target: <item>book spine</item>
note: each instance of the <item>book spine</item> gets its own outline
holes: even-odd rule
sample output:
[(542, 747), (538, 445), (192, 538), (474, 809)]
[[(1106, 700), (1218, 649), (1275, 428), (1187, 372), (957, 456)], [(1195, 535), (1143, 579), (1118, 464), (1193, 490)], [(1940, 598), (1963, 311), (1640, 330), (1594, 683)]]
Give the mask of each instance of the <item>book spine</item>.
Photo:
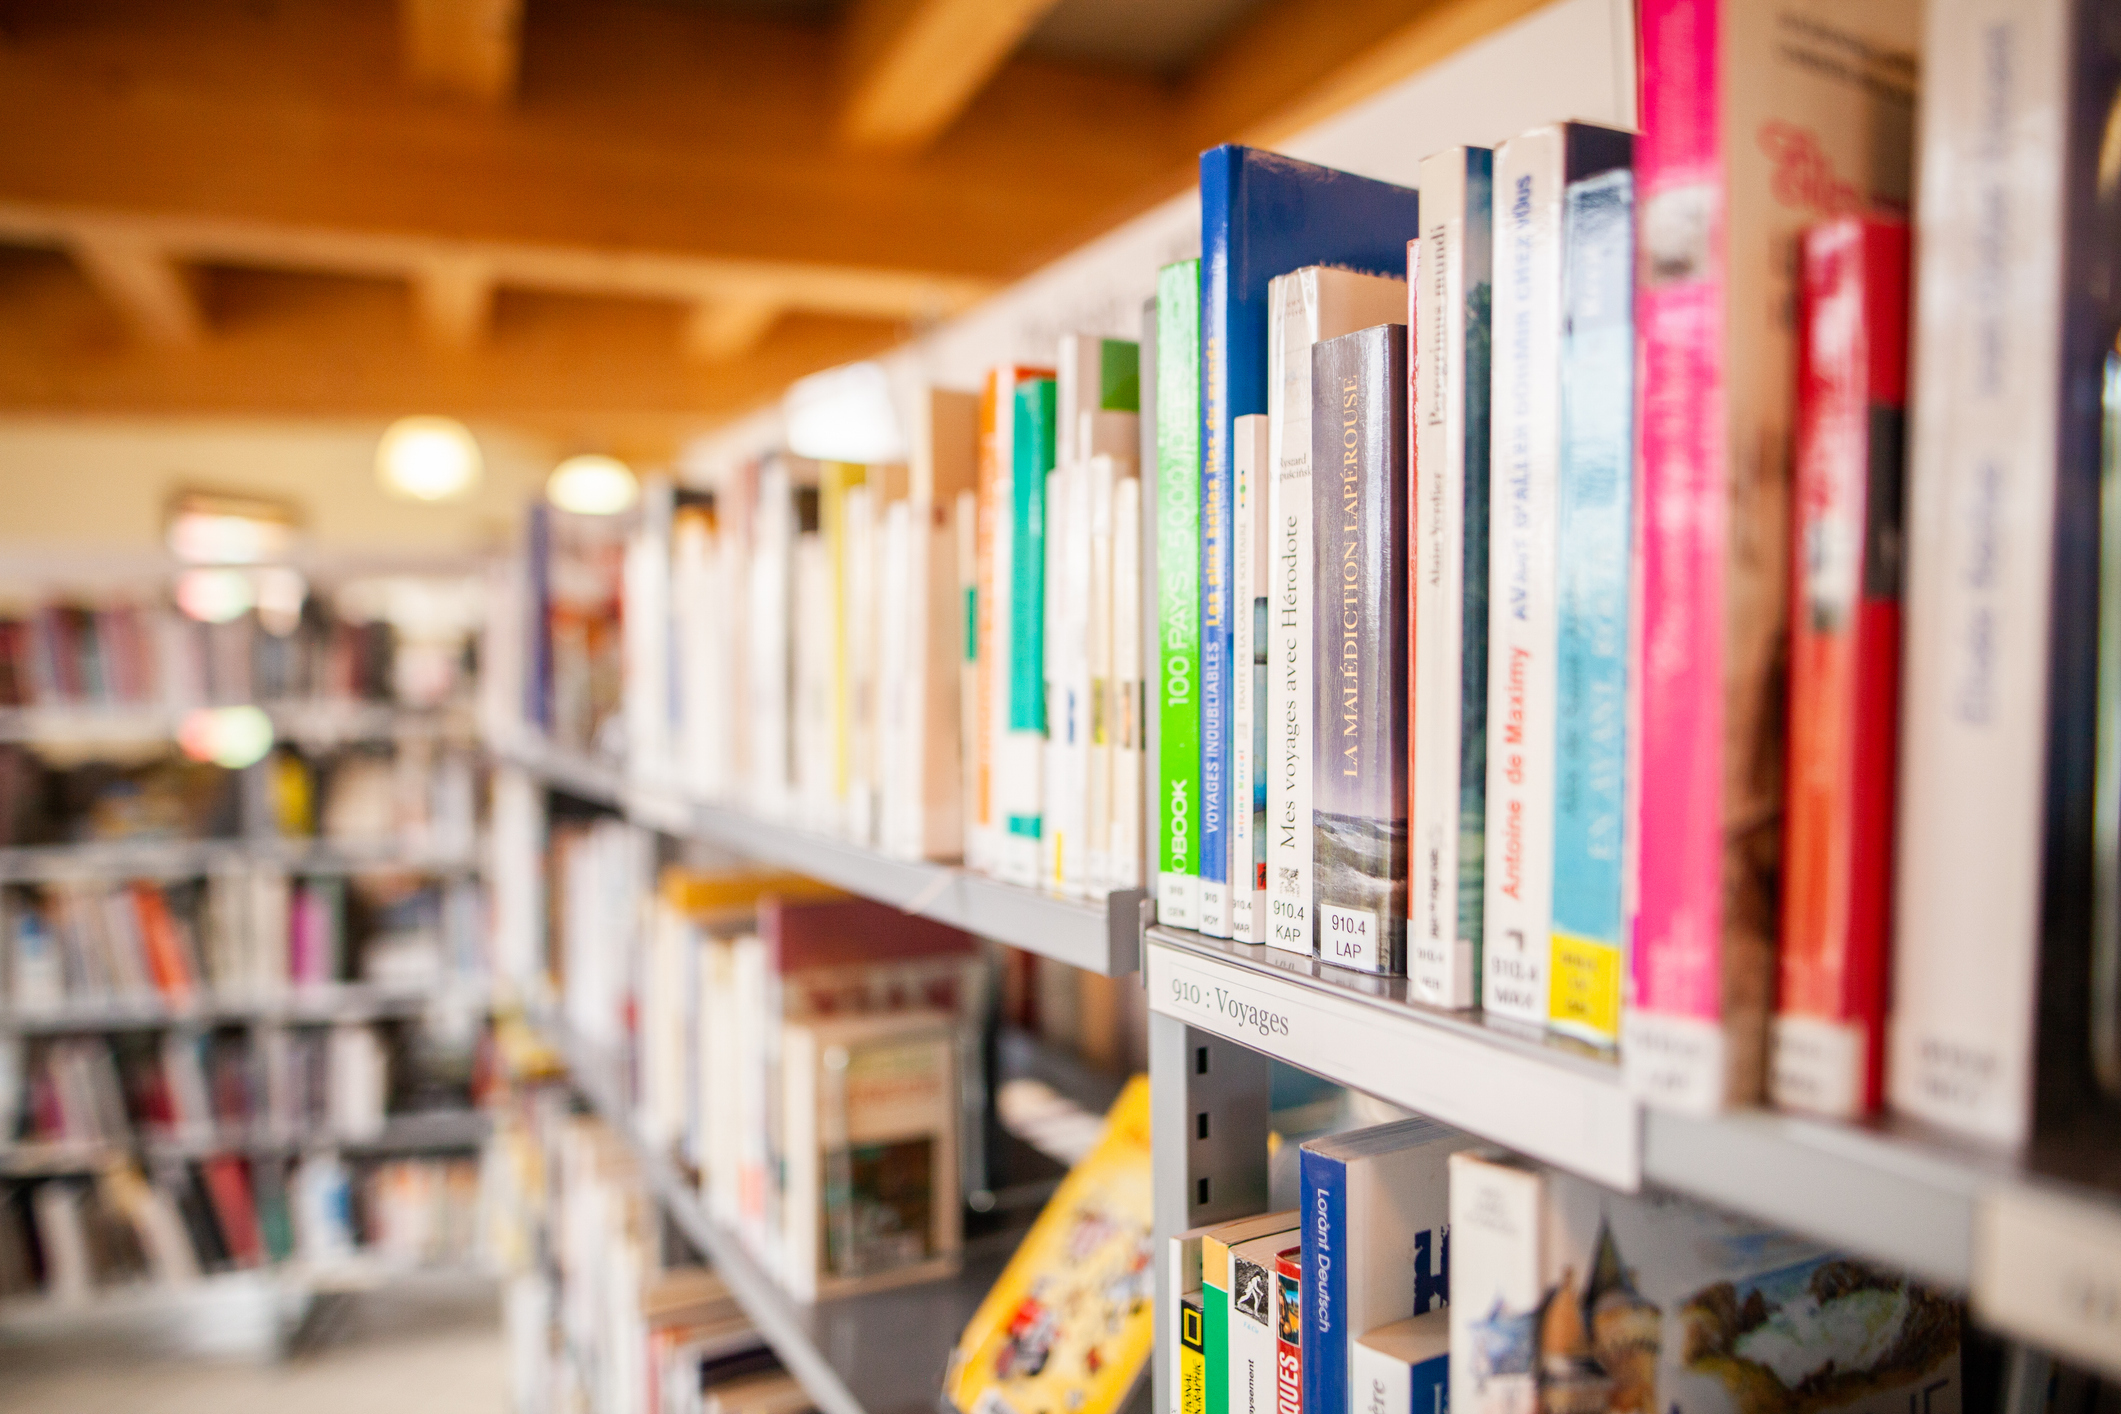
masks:
[(2088, 781), (2095, 781), (2097, 674), (2102, 376), (2112, 344), (2114, 209), (2097, 155), (2117, 79), (2112, 27), (2095, 4), (1953, 0), (1930, 7), (1924, 64), (1913, 441), (1909, 480), (1903, 774), (1899, 807), (1889, 1099), (1895, 1110), (1993, 1142), (2020, 1144), (2033, 1133), (2036, 1101), (2062, 1098), (2047, 1088), (2087, 1070), (2085, 985), (2091, 917), (2096, 881)]
[(1723, 825), (1722, 800), (1725, 565), (1725, 396), (1723, 358), (1726, 274), (1721, 244), (1696, 225), (1719, 217), (1723, 182), (1719, 52), (1724, 15), (1715, 0), (1645, 0), (1641, 21), (1644, 108), (1638, 163), (1646, 277), (1637, 292), (1642, 627), (1633, 651), (1640, 736), (1634, 766), (1655, 789), (1636, 792), (1636, 900), (1622, 1051), (1628, 1082), (1637, 1093), (1680, 1107), (1711, 1111), (1722, 1102), (1728, 1049), (1721, 1022)]
[(1314, 636), (1318, 657), (1314, 701), (1314, 907), (1321, 958), (1336, 965), (1392, 976), (1405, 972), (1407, 892), (1407, 584), (1406, 325), (1389, 323), (1322, 342), (1313, 348), (1312, 462), (1315, 535)]
[(978, 525), (979, 521), (977, 492), (961, 489), (951, 505), (954, 584), (956, 588), (952, 637), (957, 646), (958, 729), (955, 735), (959, 754), (960, 842), (962, 856), (969, 867), (981, 868), (985, 857), (980, 813), (982, 781), (980, 745), (981, 680), (979, 657)]
[(1234, 502), (1233, 529), (1233, 680), (1230, 772), (1232, 938), (1254, 944), (1266, 942), (1265, 873), (1265, 592), (1266, 489), (1271, 472), (1268, 449), (1268, 417), (1257, 413), (1235, 419), (1233, 426)]
[(1231, 795), (1234, 534), (1233, 381), (1242, 375), (1232, 364), (1233, 339), (1241, 337), (1237, 261), (1242, 259), (1244, 162), (1240, 150), (1221, 146), (1203, 154), (1200, 166), (1202, 229), (1200, 352), (1198, 371), (1201, 422), (1199, 571), (1200, 575), (1200, 774), (1199, 823), (1200, 931), (1215, 937), (1231, 937), (1232, 896)]
[(1007, 615), (999, 577), (1006, 573), (1014, 417), (1013, 370), (995, 369), (986, 376), (979, 411), (980, 456), (977, 481), (976, 560), (974, 579), (976, 712), (970, 732), (974, 767), (973, 812), (968, 821), (968, 865), (989, 873), (998, 866), (1000, 825), (996, 801), (996, 764), (1006, 701), (999, 664), (1006, 645)]
[(1410, 694), (1412, 887), (1415, 921), (1409, 991), (1417, 1001), (1463, 1009), (1477, 1003), (1482, 931), (1487, 683), (1487, 551), (1492, 153), (1467, 147), (1424, 160), (1420, 237), (1409, 246), (1410, 326), (1419, 334), (1412, 523), (1417, 528), (1412, 589), (1414, 692)]
[(1305, 1414), (1305, 1377), (1302, 1333), (1304, 1312), (1303, 1304), (1302, 1251), (1300, 1246), (1286, 1249), (1277, 1255), (1274, 1266), (1275, 1360), (1276, 1383), (1274, 1408), (1276, 1414)]
[(1454, 1414), (1523, 1414), (1540, 1406), (1537, 1379), (1541, 1301), (1546, 1292), (1541, 1263), (1543, 1184), (1538, 1173), (1462, 1151), (1449, 1158), (1449, 1200), (1452, 1253), (1449, 1358), (1449, 1405)]
[(1204, 1408), (1207, 1414), (1229, 1414), (1230, 1402), (1229, 1335), (1230, 1307), (1227, 1288), (1228, 1246), (1212, 1238), (1203, 1240), (1202, 1341)]
[(1143, 642), (1143, 554), (1146, 543), (1142, 524), (1143, 484), (1139, 477), (1125, 477), (1115, 483), (1112, 495), (1113, 626), (1112, 631), (1113, 684), (1111, 813), (1108, 876), (1112, 889), (1134, 889), (1143, 887), (1143, 851), (1145, 734), (1146, 722)]
[(1275, 1341), (1274, 1337), (1271, 1256), (1264, 1267), (1259, 1261), (1232, 1253), (1228, 1289), (1231, 1297), (1228, 1333), (1230, 1414), (1274, 1414)]
[(1302, 1287), (1302, 1414), (1349, 1414), (1350, 1333), (1347, 1328), (1348, 1271), (1351, 1235), (1347, 1229), (1347, 1167), (1343, 1161), (1307, 1150), (1300, 1155)]
[(1881, 1100), (1900, 633), (1902, 461), (1906, 358), (1907, 231), (1903, 225), (1849, 218), (1813, 228), (1802, 247), (1798, 405), (1793, 473), (1792, 586), (1783, 923), (1770, 1075), (1770, 1097), (1781, 1106), (1848, 1118), (1867, 1113)]
[(1045, 375), (1020, 379), (1014, 390), (1013, 470), (1008, 511), (1010, 529), (1007, 550), (1008, 643), (1003, 685), (1005, 712), (997, 762), (997, 789), (1003, 849), (997, 876), (1008, 882), (1029, 886), (1037, 884), (1042, 827), (1040, 778), (1046, 732), (1045, 618), (1047, 482), (1054, 468), (1056, 419), (1054, 379)]
[(1180, 1301), (1178, 1329), (1178, 1414), (1206, 1414), (1206, 1391), (1202, 1291), (1194, 1290), (1184, 1294)]
[(1622, 169), (1570, 184), (1564, 217), (1566, 311), (1560, 368), (1561, 443), (1556, 506), (1557, 633), (1552, 930), (1548, 992), (1548, 1022), (1562, 1032), (1608, 1048), (1618, 1042), (1623, 960), (1623, 898), (1633, 394), (1633, 175)]
[(1200, 263), (1188, 260), (1164, 268), (1159, 275), (1157, 306), (1157, 481), (1155, 506), (1158, 631), (1159, 798), (1154, 811), (1160, 921), (1183, 929), (1200, 926), (1198, 836), (1201, 754), (1199, 674), (1200, 638), (1200, 435), (1198, 357), (1200, 330)]
[(1359, 1340), (1353, 1348), (1351, 1383), (1354, 1414), (1437, 1414), (1425, 1400), (1417, 1411), (1413, 1402), (1412, 1377), (1414, 1367)]
[(1311, 348), (1317, 323), (1319, 292), (1316, 272), (1301, 271), (1277, 277), (1270, 283), (1270, 427), (1272, 478), (1269, 490), (1270, 624), (1268, 818), (1268, 890), (1271, 918), (1266, 940), (1276, 948), (1306, 955), (1315, 952), (1312, 910), (1314, 820), (1312, 796), (1313, 664), (1312, 643), (1312, 527), (1310, 442)]
[(1482, 1008), (1497, 1017), (1543, 1026), (1547, 1019), (1547, 968), (1551, 914), (1556, 651), (1554, 574), (1562, 244), (1561, 227), (1567, 128), (1547, 126), (1503, 144), (1495, 156), (1494, 181), (1500, 195), (1494, 220), (1493, 359), (1491, 399), (1489, 709), (1485, 822)]
[(1093, 457), (1086, 463), (1088, 614), (1084, 660), (1084, 754), (1088, 775), (1084, 801), (1084, 850), (1078, 878), (1081, 891), (1099, 898), (1113, 886), (1113, 772), (1118, 740), (1118, 685), (1114, 656), (1116, 580), (1113, 540), (1116, 469), (1110, 457)]

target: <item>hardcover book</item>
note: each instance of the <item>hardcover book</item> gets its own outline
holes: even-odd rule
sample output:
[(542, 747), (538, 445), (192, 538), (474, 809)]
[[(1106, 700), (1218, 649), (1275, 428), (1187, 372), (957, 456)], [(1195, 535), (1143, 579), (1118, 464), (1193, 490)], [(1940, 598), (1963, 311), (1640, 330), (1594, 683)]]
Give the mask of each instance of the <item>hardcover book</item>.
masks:
[(1311, 266), (1275, 277), (1269, 290), (1269, 464), (1267, 561), (1269, 575), (1266, 846), (1267, 943), (1302, 955), (1315, 952), (1312, 911), (1314, 822), (1312, 773), (1314, 672), (1312, 626), (1314, 585), (1311, 448), (1311, 350), (1317, 342), (1394, 320), (1407, 308), (1404, 280), (1321, 266)]
[(1566, 193), (1563, 226), (1565, 270), (1560, 402), (1561, 440), (1556, 502), (1555, 580), (1557, 619), (1551, 955), (1548, 976), (1548, 1022), (1563, 1034), (1608, 1048), (1618, 1043), (1625, 948), (1626, 777), (1633, 453), (1633, 283), (1635, 232), (1632, 170), (1615, 170), (1571, 184)]
[(1487, 721), (1489, 360), (1492, 242), (1492, 152), (1463, 146), (1422, 161), (1423, 225), (1406, 250), (1410, 324), (1414, 336), (1413, 525), (1410, 769), (1411, 932), (1408, 971), (1412, 999), (1441, 1007), (1470, 1008), (1478, 1002), (1483, 919)]
[(1156, 304), (1156, 447), (1154, 503), (1157, 646), (1158, 792), (1153, 813), (1160, 921), (1179, 928), (1199, 928), (1199, 785), (1202, 743), (1199, 706), (1201, 477), (1200, 472), (1200, 261), (1191, 259), (1161, 269)]
[(1259, 413), (1234, 420), (1233, 610), (1234, 626), (1230, 793), (1232, 808), (1230, 859), (1232, 938), (1254, 944), (1267, 941), (1265, 883), (1266, 742), (1267, 484), (1270, 474), (1267, 416)]
[(1421, 1118), (1306, 1142), (1300, 1156), (1303, 1274), (1303, 1414), (1353, 1414), (1354, 1345), (1360, 1335), (1380, 1326), (1442, 1307), (1450, 1299), (1450, 1156), (1473, 1141), (1453, 1130)]
[(1454, 1238), (1450, 1406), (1461, 1414), (1519, 1414), (1539, 1410), (1600, 1414), (1735, 1414), (1773, 1408), (1892, 1414), (1913, 1404), (1939, 1414), (1961, 1409), (1960, 1305), (1899, 1275), (1874, 1269), (1804, 1239), (1672, 1197), (1618, 1194), (1568, 1174), (1462, 1153), (1451, 1160), (1451, 1230)]
[(1786, 650), (1788, 450), (1794, 376), (1795, 237), (1822, 216), (1904, 207), (1910, 191), (1918, 4), (1903, 0), (1853, 7), (1824, 0), (1646, 0), (1642, 8), (1642, 134), (1637, 144), (1640, 286), (1637, 292), (1640, 633), (1633, 649), (1640, 750), (1632, 754), (1636, 896), (1621, 1058), (1629, 1087), (1653, 1103), (1700, 1113), (1763, 1095), (1781, 836), (1783, 661)]
[(1873, 1110), (1882, 1098), (1899, 676), (1904, 417), (1907, 361), (1909, 233), (1901, 223), (1847, 217), (1814, 227), (1804, 236), (1793, 506), (1787, 817), (1777, 1011), (1773, 1025), (1769, 1095), (1777, 1105), (1852, 1119)]
[(1491, 1015), (1544, 1027), (1548, 1019), (1548, 969), (1552, 912), (1557, 680), (1556, 499), (1561, 457), (1561, 351), (1564, 323), (1563, 207), (1570, 183), (1629, 166), (1632, 139), (1626, 133), (1586, 123), (1563, 123), (1534, 130), (1505, 142), (1494, 154), (1494, 188), (1502, 194), (1494, 213), (1490, 498), (1488, 722), (1481, 1005)]
[(1407, 584), (1406, 325), (1385, 324), (1317, 344), (1313, 351), (1313, 517), (1315, 548), (1314, 623), (1314, 909), (1320, 958), (1335, 965), (1393, 976), (1405, 971), (1407, 900)]
[(2121, 1084), (2116, 1005), (2115, 770), (2115, 615), (2113, 514), (2116, 443), (2102, 444), (2102, 417), (2113, 418), (2121, 208), (2114, 202), (2112, 113), (2121, 78), (2121, 43), (2109, 6), (2065, 0), (2024, 3), (1955, 0), (1930, 6), (1925, 54), (1912, 460), (1909, 475), (1904, 776), (1899, 805), (1889, 1100), (1895, 1109), (1982, 1139), (2022, 1144), (2046, 1117), (2080, 1116), (2097, 1083)]
[(1201, 154), (1202, 243), (1200, 348), (1201, 492), (1199, 555), (1201, 582), (1201, 740), (1200, 849), (1204, 932), (1229, 937), (1230, 838), (1235, 800), (1230, 788), (1235, 612), (1229, 593), (1234, 579), (1234, 419), (1269, 412), (1268, 295), (1272, 278), (1320, 262), (1375, 275), (1398, 275), (1406, 241), (1418, 226), (1416, 191), (1242, 146), (1225, 144)]

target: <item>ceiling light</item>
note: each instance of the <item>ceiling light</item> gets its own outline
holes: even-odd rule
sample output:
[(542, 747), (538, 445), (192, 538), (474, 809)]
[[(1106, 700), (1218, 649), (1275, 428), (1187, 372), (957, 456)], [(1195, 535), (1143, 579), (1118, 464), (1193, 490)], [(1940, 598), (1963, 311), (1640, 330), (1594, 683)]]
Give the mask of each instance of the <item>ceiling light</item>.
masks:
[(638, 498), (639, 486), (632, 470), (616, 458), (595, 454), (584, 454), (567, 458), (554, 469), (546, 485), (546, 497), (556, 508), (577, 514), (603, 516), (618, 514), (630, 508)]
[(230, 769), (241, 769), (262, 760), (274, 743), (272, 721), (260, 708), (247, 706), (198, 709), (186, 714), (178, 728), (179, 747), (193, 760), (209, 761)]
[(874, 361), (837, 367), (799, 380), (784, 394), (783, 411), (788, 447), (798, 455), (819, 460), (872, 464), (899, 462), (906, 457), (906, 442), (891, 394), (888, 374)]
[(227, 623), (248, 612), (256, 603), (256, 590), (251, 576), (242, 570), (228, 569), (192, 569), (177, 575), (174, 592), (176, 602), (181, 611), (192, 619), (211, 624)]
[(420, 416), (400, 419), (385, 430), (377, 451), (377, 474), (384, 487), (393, 494), (420, 501), (438, 501), (460, 496), (477, 484), (482, 471), (482, 459), (476, 440), (462, 424), (445, 417)]
[(299, 516), (292, 504), (267, 498), (225, 493), (186, 490), (177, 492), (169, 502), (166, 521), (166, 542), (174, 557), (191, 564), (243, 564), (286, 559), (293, 550)]

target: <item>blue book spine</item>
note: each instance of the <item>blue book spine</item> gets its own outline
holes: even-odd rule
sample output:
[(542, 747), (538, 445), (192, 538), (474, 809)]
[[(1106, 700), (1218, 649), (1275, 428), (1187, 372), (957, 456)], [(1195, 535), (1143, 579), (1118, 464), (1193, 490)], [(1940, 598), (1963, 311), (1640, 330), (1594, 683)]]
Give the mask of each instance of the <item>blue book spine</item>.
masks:
[(1558, 1029), (1602, 1045), (1616, 1043), (1620, 995), (1633, 389), (1633, 172), (1621, 168), (1569, 185), (1564, 198), (1564, 326), (1560, 357), (1560, 456), (1557, 481), (1557, 723), (1549, 1021)]
[(1409, 1366), (1409, 1414), (1449, 1414), (1449, 1359), (1446, 1353)]
[(1250, 807), (1250, 791), (1233, 795), (1230, 778), (1232, 705), (1237, 683), (1233, 613), (1234, 419), (1268, 412), (1268, 288), (1273, 277), (1318, 264), (1404, 279), (1407, 241), (1418, 234), (1418, 196), (1415, 190), (1228, 143), (1203, 153), (1200, 160), (1202, 226), (1201, 385), (1201, 600), (1199, 853), (1202, 888), (1221, 891), (1221, 935), (1229, 935), (1231, 810)]
[(1350, 1343), (1354, 1336), (1347, 1330), (1346, 1311), (1347, 1228), (1346, 1166), (1343, 1161), (1304, 1150), (1300, 1156), (1302, 1296), (1302, 1377), (1304, 1414), (1350, 1414)]

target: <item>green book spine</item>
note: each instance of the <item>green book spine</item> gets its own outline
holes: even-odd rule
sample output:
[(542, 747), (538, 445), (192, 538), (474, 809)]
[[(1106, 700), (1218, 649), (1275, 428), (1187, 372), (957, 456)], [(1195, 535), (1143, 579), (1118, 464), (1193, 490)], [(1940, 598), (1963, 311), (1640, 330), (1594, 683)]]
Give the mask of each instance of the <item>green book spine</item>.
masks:
[(1199, 677), (1200, 641), (1200, 413), (1199, 408), (1200, 262), (1196, 259), (1163, 267), (1158, 278), (1156, 357), (1158, 639), (1159, 791), (1157, 818), (1158, 915), (1164, 923), (1189, 928), (1198, 926), (1198, 871), (1197, 806), (1200, 768)]
[(997, 606), (1009, 615), (1008, 658), (1004, 668), (1003, 731), (997, 763), (999, 811), (1004, 832), (1000, 875), (1006, 882), (1035, 885), (1042, 824), (1043, 787), (1040, 778), (1045, 734), (1045, 671), (1046, 485), (1056, 459), (1056, 382), (1048, 376), (1020, 380), (1014, 389), (1010, 518), (1011, 552), (1007, 604)]
[[(1205, 1373), (1205, 1414), (1229, 1414), (1230, 1378), (1228, 1337), (1229, 1329), (1229, 1305), (1227, 1293), (1219, 1281), (1212, 1282), (1207, 1279), (1205, 1264), (1202, 1297), (1203, 1354)], [(1222, 1268), (1227, 1268), (1227, 1247), (1221, 1250)]]

